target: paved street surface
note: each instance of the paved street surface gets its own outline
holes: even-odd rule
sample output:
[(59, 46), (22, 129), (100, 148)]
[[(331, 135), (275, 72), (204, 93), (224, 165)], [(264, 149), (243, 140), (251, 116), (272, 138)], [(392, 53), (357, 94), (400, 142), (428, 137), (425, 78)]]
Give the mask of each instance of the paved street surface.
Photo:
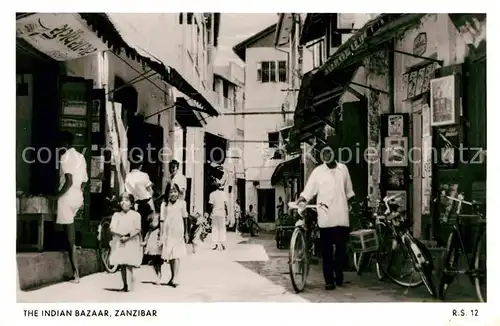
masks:
[[(378, 282), (372, 274), (358, 276), (354, 273), (347, 273), (345, 278), (350, 283), (333, 291), (325, 292), (320, 265), (312, 266), (307, 286), (303, 293), (295, 294), (291, 285), (288, 273), (288, 250), (277, 250), (272, 235), (261, 234), (259, 238), (242, 238), (233, 233), (228, 233), (227, 250), (223, 252), (213, 251), (209, 242), (203, 245), (196, 254), (191, 254), (181, 261), (181, 270), (179, 280), (180, 286), (174, 289), (168, 286), (157, 286), (151, 283), (155, 278), (152, 268), (145, 266), (136, 272), (136, 287), (134, 292), (124, 293), (116, 291), (122, 286), (120, 274), (99, 273), (82, 278), (81, 284), (62, 283), (31, 291), (18, 293), (18, 302), (201, 302), (253, 301), (282, 302), (392, 302), (396, 301), (409, 302), (435, 301), (428, 295), (423, 287), (416, 289), (405, 289), (388, 282)], [(453, 296), (453, 301), (476, 301), (474, 297)], [(164, 264), (164, 279), (169, 280), (169, 266)]]

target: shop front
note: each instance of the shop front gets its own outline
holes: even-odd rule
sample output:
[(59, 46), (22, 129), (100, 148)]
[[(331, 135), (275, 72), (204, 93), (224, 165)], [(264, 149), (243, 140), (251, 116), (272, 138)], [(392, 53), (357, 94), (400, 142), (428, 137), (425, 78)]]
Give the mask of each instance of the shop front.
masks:
[[(399, 15), (383, 14), (368, 23), (345, 43), (314, 74), (315, 78), (330, 82), (349, 67), (359, 67), (354, 78), (343, 85), (360, 101), (349, 103), (343, 102), (340, 117), (337, 124), (333, 126), (338, 134), (344, 133), (341, 142), (342, 146), (349, 146), (353, 133), (363, 134), (366, 129), (366, 151), (364, 156), (367, 178), (353, 182), (357, 196), (361, 193), (358, 189), (365, 186), (372, 203), (385, 195), (401, 193), (400, 207), (412, 221), (414, 236), (442, 243), (448, 232), (442, 221), (450, 207), (445, 203), (433, 204), (433, 200), (443, 189), (452, 195), (463, 192), (466, 197), (484, 202), (485, 198), (486, 98), (485, 15), (411, 14)], [(312, 114), (296, 114), (295, 127), (300, 127), (294, 134), (311, 137), (321, 131), (322, 126), (306, 120)], [(313, 91), (303, 100), (303, 106), (316, 116), (318, 112), (307, 98), (313, 98), (319, 92), (308, 86)], [(366, 120), (366, 125), (353, 125), (354, 121)], [(302, 85), (315, 83), (307, 80), (305, 75)], [(364, 113), (349, 117), (353, 111)], [(307, 129), (307, 124), (312, 126), (313, 131)], [(350, 170), (362, 167), (349, 167)], [(353, 91), (349, 87), (358, 87)]]

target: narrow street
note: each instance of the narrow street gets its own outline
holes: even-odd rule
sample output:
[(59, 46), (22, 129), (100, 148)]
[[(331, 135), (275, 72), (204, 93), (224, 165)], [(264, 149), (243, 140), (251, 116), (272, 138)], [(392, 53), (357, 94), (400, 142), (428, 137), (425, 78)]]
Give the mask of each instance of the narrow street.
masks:
[[(235, 301), (252, 302), (256, 301), (271, 302), (430, 302), (435, 301), (428, 295), (423, 287), (408, 290), (388, 282), (378, 282), (373, 274), (367, 273), (360, 277), (353, 272), (347, 272), (346, 277), (348, 284), (333, 291), (324, 291), (321, 265), (312, 265), (306, 289), (300, 294), (294, 293), (288, 274), (288, 250), (277, 250), (272, 234), (262, 234), (256, 238), (240, 237), (233, 233), (228, 233), (227, 251), (223, 252), (212, 251), (210, 242), (204, 243), (196, 254), (191, 254), (181, 261), (180, 286), (174, 289), (168, 286), (158, 286), (151, 284), (155, 277), (151, 267), (142, 267), (136, 274), (136, 287), (134, 292), (124, 293), (118, 291), (122, 284), (120, 274), (97, 273), (83, 278), (80, 284), (60, 283), (36, 290), (18, 293), (18, 302), (28, 303), (47, 302), (228, 302)], [(453, 295), (453, 301), (476, 302), (475, 298)], [(169, 275), (168, 266), (164, 264), (164, 280), (168, 280)], [(449, 291), (457, 292), (457, 285)]]

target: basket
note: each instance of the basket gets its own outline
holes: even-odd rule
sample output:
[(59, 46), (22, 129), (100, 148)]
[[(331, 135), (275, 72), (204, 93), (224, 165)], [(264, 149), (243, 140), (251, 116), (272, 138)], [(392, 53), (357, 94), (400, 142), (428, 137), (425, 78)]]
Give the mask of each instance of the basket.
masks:
[(364, 229), (360, 230), (354, 231), (350, 233), (350, 241), (352, 250), (355, 252), (363, 253), (377, 251), (379, 247), (378, 238), (374, 229)]

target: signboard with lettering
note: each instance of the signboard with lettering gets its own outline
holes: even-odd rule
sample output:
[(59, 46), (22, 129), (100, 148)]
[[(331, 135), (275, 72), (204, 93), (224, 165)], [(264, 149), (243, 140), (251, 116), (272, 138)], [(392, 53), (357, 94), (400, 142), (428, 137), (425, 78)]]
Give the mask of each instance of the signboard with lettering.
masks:
[(364, 45), (366, 40), (371, 37), (385, 26), (390, 22), (400, 17), (400, 15), (394, 14), (381, 17), (371, 23), (354, 35), (343, 45), (339, 49), (324, 65), (322, 69), (325, 75), (329, 74), (341, 65), (363, 45)]
[(20, 19), (16, 21), (16, 37), (23, 39), (40, 51), (52, 58), (58, 61), (64, 61), (78, 58), (97, 53), (99, 51), (109, 49), (77, 14), (79, 13), (37, 13)]

